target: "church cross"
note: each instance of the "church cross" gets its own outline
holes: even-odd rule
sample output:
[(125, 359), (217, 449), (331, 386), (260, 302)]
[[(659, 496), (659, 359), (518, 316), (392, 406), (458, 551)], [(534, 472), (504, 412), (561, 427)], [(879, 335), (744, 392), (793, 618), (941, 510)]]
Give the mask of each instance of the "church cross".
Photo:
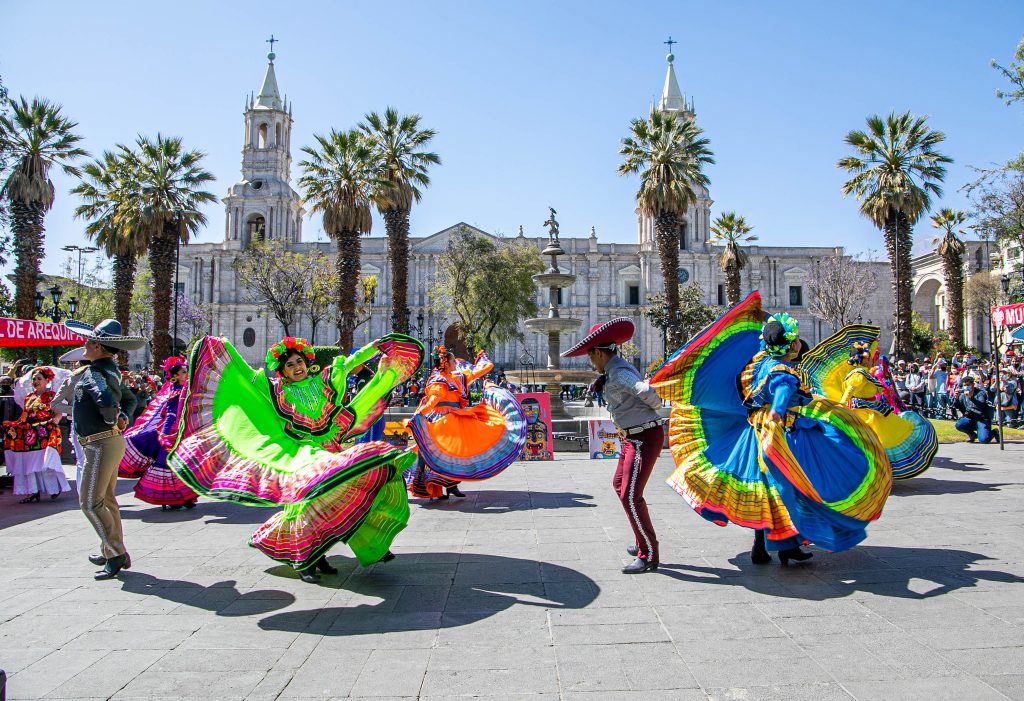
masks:
[(673, 40), (671, 36), (670, 36), (666, 42), (662, 42), (669, 46), (669, 53), (672, 53), (672, 46), (675, 44), (680, 42), (678, 42)]
[(265, 41), (270, 44), (270, 51), (273, 52), (273, 44), (280, 41), (281, 40), (276, 40), (272, 33), (271, 37)]

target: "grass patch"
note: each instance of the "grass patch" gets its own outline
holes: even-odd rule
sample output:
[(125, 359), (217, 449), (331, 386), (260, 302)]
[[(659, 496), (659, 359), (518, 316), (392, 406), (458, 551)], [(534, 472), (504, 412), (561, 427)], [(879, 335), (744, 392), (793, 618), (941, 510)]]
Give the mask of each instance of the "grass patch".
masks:
[[(937, 433), (939, 443), (954, 443), (965, 442), (966, 436), (954, 428), (954, 422), (950, 420), (941, 420), (929, 419), (935, 428)], [(1024, 431), (1010, 428), (1004, 429), (1004, 442), (1015, 442), (1024, 441)]]

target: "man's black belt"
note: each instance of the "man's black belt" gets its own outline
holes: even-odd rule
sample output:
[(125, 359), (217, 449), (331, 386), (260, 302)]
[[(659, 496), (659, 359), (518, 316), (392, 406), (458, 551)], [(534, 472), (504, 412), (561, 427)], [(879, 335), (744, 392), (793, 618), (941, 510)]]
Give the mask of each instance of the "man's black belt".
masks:
[(667, 420), (659, 418), (659, 419), (635, 426), (621, 429), (622, 432), (626, 435), (634, 435), (664, 424)]

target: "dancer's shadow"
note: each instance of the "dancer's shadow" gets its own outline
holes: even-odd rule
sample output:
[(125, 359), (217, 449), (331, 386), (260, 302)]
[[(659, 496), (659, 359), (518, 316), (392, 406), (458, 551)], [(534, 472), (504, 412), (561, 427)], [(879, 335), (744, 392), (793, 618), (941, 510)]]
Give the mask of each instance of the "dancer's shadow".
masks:
[[(457, 553), (421, 553), (402, 556), (392, 562), (334, 576), (356, 598), (370, 598), (379, 601), (305, 611), (290, 611), (263, 618), (258, 624), (264, 629), (341, 636), (424, 630), (462, 626), (490, 617), (516, 605), (544, 609), (577, 609), (587, 607), (600, 594), (600, 588), (594, 580), (575, 570), (551, 563), (507, 557), (474, 555), (472, 560), (461, 561)], [(332, 578), (324, 577), (325, 585)]]
[(1002, 487), (1008, 486), (1012, 483), (987, 483), (963, 480), (947, 480), (924, 476), (920, 476), (904, 480), (894, 480), (891, 495), (895, 497), (901, 497), (919, 495), (968, 494), (968, 493), (1001, 491)]
[(413, 499), (412, 502), (423, 507), (458, 511), (463, 513), (486, 514), (498, 514), (516, 511), (534, 511), (540, 509), (591, 508), (597, 505), (584, 500), (593, 500), (593, 495), (563, 492), (538, 492), (505, 490), (473, 489), (473, 482), (465, 486), (466, 498), (451, 498), (444, 500)]
[[(860, 546), (842, 553), (831, 553), (816, 551), (813, 559), (795, 566), (780, 567), (777, 560), (769, 565), (754, 565), (746, 552), (728, 560), (739, 570), (694, 565), (661, 563), (659, 572), (677, 580), (714, 585), (741, 586), (751, 591), (771, 596), (817, 600), (845, 597), (856, 590), (894, 598), (924, 599), (937, 597), (960, 589), (973, 587), (980, 581), (1024, 584), (1024, 577), (997, 570), (970, 569), (974, 564), (991, 558), (979, 553), (953, 549), (906, 548), (883, 546)], [(917, 588), (928, 588), (923, 593), (910, 588), (913, 579)]]
[(281, 507), (255, 507), (229, 502), (209, 500), (200, 500), (194, 509), (164, 510), (159, 506), (138, 502), (135, 509), (121, 509), (122, 520), (138, 520), (144, 523), (172, 523), (202, 520), (210, 524), (244, 524), (257, 525), (262, 523)]
[(984, 467), (983, 463), (975, 462), (959, 462), (943, 456), (936, 456), (931, 463), (931, 469), (939, 468), (942, 469), (948, 469), (966, 472), (972, 472), (987, 471), (988, 468)]
[(284, 608), (295, 602), (295, 596), (287, 592), (276, 590), (261, 590), (242, 593), (238, 591), (235, 580), (226, 580), (207, 586), (182, 580), (165, 580), (136, 570), (125, 570), (121, 572), (122, 591), (149, 596), (154, 596), (170, 601), (213, 612), (220, 616), (260, 615)]

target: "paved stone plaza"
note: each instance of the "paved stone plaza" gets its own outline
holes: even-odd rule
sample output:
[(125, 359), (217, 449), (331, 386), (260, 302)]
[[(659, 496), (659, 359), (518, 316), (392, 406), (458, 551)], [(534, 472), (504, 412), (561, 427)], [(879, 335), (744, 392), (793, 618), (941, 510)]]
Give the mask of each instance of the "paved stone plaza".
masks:
[(135, 564), (118, 582), (94, 582), (86, 554), (96, 551), (95, 537), (69, 495), (43, 504), (19, 505), (9, 491), (0, 496), (0, 545), (5, 556), (0, 594), (0, 666), (9, 672), (8, 699), (218, 699), (446, 698), (464, 696), (534, 699), (1024, 699), (1024, 446), (943, 445), (934, 467), (922, 477), (899, 484), (864, 546), (838, 556), (820, 552), (805, 567), (751, 566), (749, 530), (716, 527), (699, 519), (662, 481), (671, 463), (663, 456), (647, 493), (663, 547), (661, 571), (632, 578), (619, 574), (630, 532), (609, 484), (614, 465), (572, 457), (550, 463), (516, 464), (495, 480), (467, 487), (468, 499), (414, 504), (410, 527), (397, 540), (395, 561), (368, 569), (358, 568), (341, 545), (330, 559), (343, 573), (310, 586), (245, 545), (248, 535), (271, 511), (204, 501), (193, 511), (166, 512), (134, 500), (128, 481), (120, 481), (126, 537)]

